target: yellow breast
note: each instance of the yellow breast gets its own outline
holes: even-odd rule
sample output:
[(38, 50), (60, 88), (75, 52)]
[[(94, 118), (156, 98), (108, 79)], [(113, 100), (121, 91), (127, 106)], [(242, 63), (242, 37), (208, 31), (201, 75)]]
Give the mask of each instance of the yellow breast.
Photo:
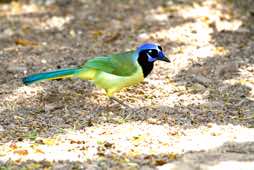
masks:
[(137, 69), (132, 75), (128, 76), (119, 76), (112, 74), (100, 71), (96, 74), (95, 78), (93, 81), (96, 85), (97, 86), (102, 88), (106, 90), (108, 96), (111, 96), (116, 92), (126, 87), (128, 87), (140, 83), (138, 82), (142, 82), (144, 79), (143, 73), (141, 67), (137, 67)]

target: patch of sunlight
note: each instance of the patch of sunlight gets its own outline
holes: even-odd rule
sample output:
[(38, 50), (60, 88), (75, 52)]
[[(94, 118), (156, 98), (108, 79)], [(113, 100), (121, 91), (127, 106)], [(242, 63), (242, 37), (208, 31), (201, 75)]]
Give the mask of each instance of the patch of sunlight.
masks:
[[(199, 22), (193, 22), (191, 23), (187, 23), (176, 27), (170, 28), (167, 30), (162, 30), (157, 32), (151, 33), (147, 36), (142, 36), (144, 40), (153, 39), (169, 39), (169, 41), (172, 41), (177, 43), (181, 43), (185, 44), (181, 46), (171, 47), (172, 49), (168, 53), (172, 55), (173, 53), (173, 56), (169, 56), (173, 62), (171, 64), (173, 68), (174, 72), (173, 74), (177, 74), (183, 69), (187, 69), (190, 65), (194, 64), (190, 61), (196, 61), (197, 59), (211, 57), (217, 55), (216, 48), (214, 45), (210, 43), (211, 41), (211, 29)], [(166, 54), (169, 47), (164, 47), (166, 52)], [(191, 31), (195, 29), (195, 33)]]
[(154, 21), (152, 20), (157, 21), (168, 21), (168, 14), (160, 14), (154, 13), (153, 15), (149, 15), (147, 19), (148, 21), (148, 19)]
[(5, 15), (9, 16), (16, 15), (22, 15), (32, 13), (41, 13), (45, 12), (45, 8), (43, 6), (37, 5), (33, 3), (23, 3), (19, 1), (13, 1), (9, 4), (2, 4), (0, 7), (0, 15)]
[(216, 23), (216, 27), (218, 31), (223, 31), (221, 30), (228, 31), (237, 31), (242, 25), (243, 24), (241, 20), (235, 20), (231, 21), (221, 21)]
[(163, 105), (170, 107), (180, 106), (178, 105), (180, 104), (182, 106), (199, 105), (203, 105), (209, 103), (208, 99), (205, 99), (204, 95), (200, 94), (191, 94), (187, 93), (189, 94), (183, 94), (179, 96), (179, 94), (171, 94), (170, 96), (163, 98)]
[[(164, 47), (165, 51), (170, 54), (173, 62), (168, 67), (172, 67), (173, 72), (169, 73), (172, 75), (176, 75), (183, 70), (188, 69), (189, 67), (202, 59), (218, 56), (222, 57), (229, 53), (229, 51), (223, 47), (219, 47), (215, 46), (214, 41), (212, 35), (215, 31), (226, 30), (237, 30), (243, 23), (239, 20), (235, 19), (231, 10), (220, 3), (216, 1), (205, 0), (201, 4), (195, 3), (189, 6), (179, 5), (175, 4), (173, 8), (169, 5), (161, 7), (161, 6), (153, 10), (149, 11), (149, 16), (154, 20), (158, 22), (162, 22), (167, 25), (162, 29), (158, 31), (149, 33), (142, 33), (137, 37), (143, 41), (147, 41), (153, 39), (158, 40), (169, 41), (173, 43), (179, 44), (179, 45), (168, 47)], [(173, 20), (179, 21), (179, 17), (186, 21), (175, 25)], [(173, 17), (169, 18), (166, 18), (167, 15)], [(169, 22), (164, 22), (167, 20)]]
[(179, 169), (179, 165), (173, 162), (174, 163), (168, 163), (161, 166), (155, 167), (159, 170), (175, 170)]
[(203, 22), (209, 24), (214, 23), (218, 31), (226, 30), (231, 31), (235, 31), (240, 28), (241, 25), (243, 24), (241, 20), (235, 19), (231, 16), (233, 14), (228, 11), (226, 13), (225, 11), (220, 3), (216, 3), (216, 1), (212, 2), (213, 1), (203, 1), (205, 2), (201, 5), (193, 3), (195, 4), (191, 7), (188, 7), (179, 11), (177, 13), (185, 18), (192, 18), (199, 19)]
[[(171, 41), (175, 41), (179, 43), (188, 43), (209, 44), (211, 38), (210, 34), (212, 31), (213, 30), (206, 25), (201, 22), (197, 21), (198, 22), (190, 22), (174, 27), (168, 29), (164, 29), (150, 34), (147, 36), (139, 36), (142, 37), (146, 38), (163, 39), (167, 39)], [(192, 31), (195, 30), (195, 32)]]
[[(179, 85), (176, 87), (177, 84), (172, 82), (168, 83), (168, 81), (164, 79), (158, 78), (156, 80), (156, 76), (158, 75), (153, 76), (155, 77), (150, 76), (143, 81), (148, 82), (148, 83), (151, 88), (154, 88), (159, 89), (155, 91), (162, 93), (161, 92), (169, 94), (173, 93), (177, 90), (184, 90), (186, 89), (185, 86), (181, 86)], [(160, 93), (159, 97), (161, 95)]]
[[(202, 163), (197, 166), (201, 169), (212, 170), (253, 170), (254, 168), (254, 162), (248, 161), (223, 161), (221, 162), (220, 162), (215, 165), (209, 165), (209, 163)], [(186, 169), (190, 169), (190, 165), (188, 162), (184, 163), (176, 162), (171, 162), (173, 163), (168, 163), (164, 165), (156, 167), (159, 170), (171, 170)], [(195, 164), (193, 168), (195, 169)]]
[(249, 65), (244, 68), (239, 68), (237, 74), (239, 74), (240, 75), (232, 79), (224, 80), (223, 83), (226, 84), (233, 85), (242, 84), (240, 85), (244, 86), (248, 87), (250, 91), (249, 90), (249, 94), (247, 98), (251, 100), (254, 100), (254, 84), (253, 73), (254, 67), (253, 65)]
[[(203, 86), (198, 84), (194, 84), (190, 87), (187, 89), (185, 85), (179, 85), (178, 83), (170, 82), (166, 82), (166, 81), (162, 79), (156, 80), (151, 79), (151, 77), (145, 81), (149, 82), (149, 86), (152, 86), (156, 88), (156, 90), (152, 92), (153, 96), (157, 97), (150, 100), (152, 101), (146, 101), (146, 105), (148, 106), (155, 105), (152, 103), (162, 104), (163, 102), (163, 106), (172, 107), (179, 106), (179, 102), (182, 106), (188, 106), (193, 104), (197, 105), (198, 104), (205, 104), (209, 103), (208, 99), (207, 98), (208, 93), (204, 92), (207, 90)], [(196, 91), (201, 93), (190, 93), (187, 91)], [(137, 108), (141, 103), (136, 103)]]
[(169, 11), (172, 14), (178, 9), (176, 5), (171, 6), (173, 4), (168, 4), (169, 6), (165, 7), (159, 6), (156, 8), (149, 11), (148, 12), (147, 17), (144, 19), (151, 21), (167, 22), (169, 18)]
[(236, 170), (253, 170), (254, 168), (254, 162), (248, 161), (247, 162), (241, 161), (242, 162), (238, 161), (224, 161), (222, 162), (221, 162), (213, 166), (209, 166), (208, 165), (207, 170), (220, 170), (224, 169), (227, 170), (225, 169)]
[[(193, 4), (193, 6), (184, 8), (184, 9), (178, 11), (178, 15), (179, 14), (184, 18), (199, 18), (207, 20), (210, 19), (211, 21), (215, 21), (220, 20), (220, 16), (223, 15), (221, 11), (221, 4), (214, 2), (204, 1), (202, 5), (200, 5), (196, 3)], [(216, 7), (212, 7), (213, 3)], [(226, 15), (228, 14), (223, 14)]]
[(24, 86), (20, 87), (14, 90), (12, 93), (5, 96), (4, 96), (2, 100), (5, 101), (11, 102), (14, 101), (21, 99), (29, 98), (35, 96), (43, 91), (43, 90), (42, 86)]
[(117, 124), (102, 124), (91, 127), (87, 127), (84, 131), (65, 130), (65, 133), (49, 138), (38, 138), (34, 141), (12, 142), (1, 144), (0, 155), (0, 161), (15, 160), (23, 161), (30, 160), (43, 160), (56, 161), (63, 160), (76, 161), (97, 160), (103, 151), (103, 155), (126, 155), (130, 157), (146, 155), (167, 154), (173, 153), (176, 154), (182, 154), (191, 151), (211, 150), (221, 146), (226, 142), (249, 142), (254, 141), (254, 135), (248, 135), (253, 133), (254, 129), (249, 129), (241, 126), (227, 125), (220, 125), (212, 124), (192, 129), (182, 129), (178, 127), (172, 127), (166, 124), (159, 125), (151, 124), (144, 122), (127, 122), (129, 123)]
[(72, 19), (73, 21), (73, 16), (60, 17), (58, 16), (54, 16), (50, 18), (45, 21), (46, 22), (41, 23), (41, 27), (45, 29), (53, 29), (55, 28), (59, 30), (63, 30), (64, 29), (64, 25), (70, 23), (71, 21)]

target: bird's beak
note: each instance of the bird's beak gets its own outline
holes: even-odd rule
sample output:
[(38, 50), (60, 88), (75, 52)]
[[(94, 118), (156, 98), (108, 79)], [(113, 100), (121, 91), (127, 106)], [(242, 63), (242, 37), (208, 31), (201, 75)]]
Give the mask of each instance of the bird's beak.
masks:
[(160, 55), (160, 58), (157, 60), (165, 61), (166, 62), (170, 62), (168, 63), (172, 62), (165, 56), (164, 52), (161, 51), (159, 55)]

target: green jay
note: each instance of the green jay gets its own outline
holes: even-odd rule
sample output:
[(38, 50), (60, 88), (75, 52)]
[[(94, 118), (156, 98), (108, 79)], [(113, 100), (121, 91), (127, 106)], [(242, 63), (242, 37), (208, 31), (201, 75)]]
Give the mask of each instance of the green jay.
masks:
[(45, 72), (31, 75), (23, 78), (22, 80), (25, 85), (44, 80), (50, 80), (75, 77), (93, 82), (96, 86), (104, 89), (109, 97), (114, 100), (125, 106), (126, 106), (122, 101), (112, 96), (114, 93), (126, 87), (142, 82), (151, 72), (153, 68), (155, 61), (160, 60), (167, 62), (171, 62), (165, 55), (160, 45), (152, 43), (145, 43), (141, 45), (136, 49), (137, 50), (120, 53), (102, 56), (98, 56), (94, 58), (90, 59), (85, 62), (83, 66), (77, 68), (63, 69), (49, 72)]

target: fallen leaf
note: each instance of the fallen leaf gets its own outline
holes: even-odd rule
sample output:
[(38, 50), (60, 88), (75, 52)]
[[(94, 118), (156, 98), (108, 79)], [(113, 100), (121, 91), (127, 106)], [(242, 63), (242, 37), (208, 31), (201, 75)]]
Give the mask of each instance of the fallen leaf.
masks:
[(167, 163), (167, 161), (162, 159), (159, 159), (155, 161), (155, 165), (159, 166), (163, 165)]
[(57, 142), (56, 141), (55, 139), (47, 139), (43, 140), (43, 143), (47, 145), (53, 145)]
[(11, 6), (11, 10), (13, 14), (17, 14), (21, 12), (22, 8), (22, 6), (20, 2), (12, 1)]
[(17, 143), (11, 143), (9, 147), (13, 150), (16, 150), (18, 148), (16, 144)]
[(134, 136), (131, 141), (133, 141), (131, 142), (135, 145), (137, 145), (145, 140), (145, 137), (141, 135), (137, 136)]
[(101, 31), (94, 31), (91, 33), (94, 38), (97, 38), (103, 35), (103, 32)]
[(171, 160), (176, 160), (177, 156), (175, 153), (171, 153), (168, 155), (168, 159)]
[(40, 149), (36, 149), (35, 152), (35, 153), (44, 154), (46, 153)]
[(25, 149), (21, 150), (18, 150), (14, 151), (14, 153), (20, 155), (20, 156), (24, 156), (28, 155), (28, 151)]
[(27, 46), (37, 47), (38, 45), (38, 43), (36, 42), (25, 39), (16, 39), (15, 42), (16, 45)]
[(117, 39), (120, 35), (120, 33), (118, 32), (113, 34), (112, 34), (104, 37), (103, 40), (103, 41), (107, 43), (112, 42), (116, 40), (117, 40)]

